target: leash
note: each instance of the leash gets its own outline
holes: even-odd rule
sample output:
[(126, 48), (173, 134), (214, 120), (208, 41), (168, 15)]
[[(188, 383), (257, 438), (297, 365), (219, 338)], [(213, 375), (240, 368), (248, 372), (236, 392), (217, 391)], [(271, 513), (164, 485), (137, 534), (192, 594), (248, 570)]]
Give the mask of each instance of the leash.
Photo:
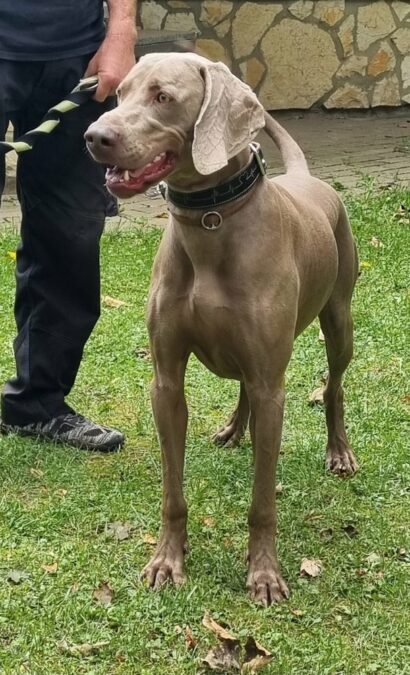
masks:
[(13, 150), (19, 154), (31, 150), (39, 137), (52, 133), (57, 126), (59, 125), (64, 114), (82, 105), (89, 100), (96, 90), (98, 86), (98, 79), (96, 76), (81, 79), (74, 89), (70, 93), (66, 98), (48, 110), (42, 121), (36, 128), (25, 133), (15, 142), (0, 141), (0, 155), (5, 154)]

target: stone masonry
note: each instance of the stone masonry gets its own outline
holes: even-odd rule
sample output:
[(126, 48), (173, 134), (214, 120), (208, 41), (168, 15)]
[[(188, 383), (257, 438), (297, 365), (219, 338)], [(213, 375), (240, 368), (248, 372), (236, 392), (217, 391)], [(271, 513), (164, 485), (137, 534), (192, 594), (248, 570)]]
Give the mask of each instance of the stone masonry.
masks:
[(328, 109), (371, 108), (381, 106), (399, 106), (410, 102), (410, 2), (395, 0), (283, 0), (279, 2), (260, 0), (249, 1), (211, 0), (143, 0), (140, 4), (139, 23), (146, 29), (164, 29), (196, 32), (198, 37), (196, 43), (197, 51), (210, 59), (223, 61), (253, 88), (267, 109), (306, 109), (323, 106)]

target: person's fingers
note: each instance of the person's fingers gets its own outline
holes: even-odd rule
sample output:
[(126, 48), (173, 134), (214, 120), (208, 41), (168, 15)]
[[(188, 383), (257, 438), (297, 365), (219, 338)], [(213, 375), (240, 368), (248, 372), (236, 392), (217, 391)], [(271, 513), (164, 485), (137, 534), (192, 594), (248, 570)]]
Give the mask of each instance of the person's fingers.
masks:
[(107, 74), (100, 73), (98, 75), (99, 80), (97, 89), (94, 96), (94, 99), (99, 102), (103, 102), (108, 96), (114, 93), (117, 85), (117, 79)]

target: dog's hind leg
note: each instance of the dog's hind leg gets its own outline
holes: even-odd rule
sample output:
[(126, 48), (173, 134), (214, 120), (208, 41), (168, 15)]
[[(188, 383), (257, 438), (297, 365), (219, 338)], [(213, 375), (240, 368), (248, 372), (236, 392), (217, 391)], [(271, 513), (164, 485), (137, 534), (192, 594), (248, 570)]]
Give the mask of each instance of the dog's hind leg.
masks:
[(353, 352), (353, 324), (351, 314), (351, 299), (355, 282), (357, 277), (357, 256), (347, 217), (343, 210), (335, 234), (339, 252), (339, 274), (331, 296), (319, 316), (321, 327), (324, 334), (329, 368), (329, 375), (323, 393), (326, 415), (328, 434), (326, 457), (326, 466), (328, 470), (341, 476), (351, 475), (357, 470), (358, 466), (347, 438), (344, 420), (344, 413), (342, 377), (351, 360)]
[(240, 392), (238, 404), (235, 410), (226, 424), (212, 436), (212, 441), (216, 444), (227, 448), (234, 447), (238, 445), (246, 430), (249, 418), (249, 403), (244, 385), (241, 381), (240, 388)]

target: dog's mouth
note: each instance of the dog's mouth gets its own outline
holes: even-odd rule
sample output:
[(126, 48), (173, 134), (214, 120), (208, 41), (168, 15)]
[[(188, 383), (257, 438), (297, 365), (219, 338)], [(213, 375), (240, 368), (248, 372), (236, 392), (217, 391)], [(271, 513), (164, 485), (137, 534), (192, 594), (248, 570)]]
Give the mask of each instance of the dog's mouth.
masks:
[(158, 182), (168, 175), (174, 168), (176, 164), (177, 158), (174, 153), (167, 151), (158, 155), (150, 162), (141, 168), (133, 170), (125, 169), (118, 166), (109, 167), (106, 172), (106, 185), (109, 191), (115, 196), (121, 198), (128, 198), (143, 192), (150, 186)]

